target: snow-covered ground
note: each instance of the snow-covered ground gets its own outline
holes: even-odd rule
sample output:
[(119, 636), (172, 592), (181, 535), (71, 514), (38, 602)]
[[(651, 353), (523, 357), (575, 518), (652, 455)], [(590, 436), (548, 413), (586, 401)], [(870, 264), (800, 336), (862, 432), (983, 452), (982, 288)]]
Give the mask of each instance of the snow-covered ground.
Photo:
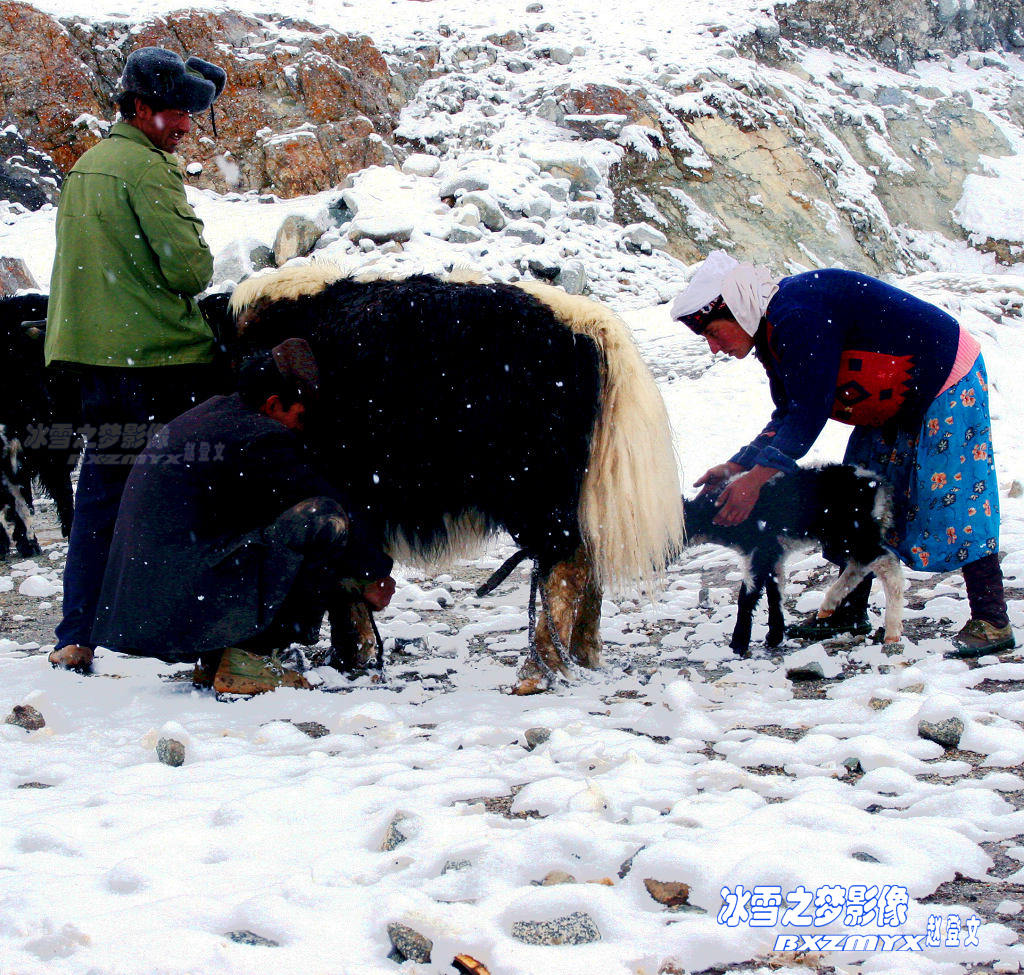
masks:
[[(47, 726), (32, 732), (0, 723), (0, 975), (213, 975), (446, 973), (458, 953), (476, 957), (494, 975), (655, 975), (744, 962), (757, 971), (781, 934), (921, 934), (921, 950), (826, 952), (826, 963), (841, 971), (939, 973), (1017, 971), (1024, 860), (1024, 663), (1018, 653), (972, 665), (943, 659), (947, 638), (968, 616), (961, 579), (912, 573), (907, 639), (896, 651), (860, 641), (738, 661), (728, 649), (738, 574), (729, 553), (701, 547), (677, 562), (653, 603), (629, 593), (605, 599), (602, 626), (610, 662), (604, 671), (536, 698), (505, 695), (525, 645), (527, 581), (522, 571), (486, 600), (470, 590), (512, 550), (501, 538), (480, 558), (433, 577), (400, 567), (398, 595), (379, 621), (391, 649), (386, 684), (350, 683), (322, 667), (314, 692), (284, 690), (249, 701), (220, 702), (159, 663), (101, 652), (93, 677), (56, 673), (45, 664), (65, 547), (51, 532), (44, 557), (0, 566), (0, 717), (22, 703), (41, 711)], [(559, 248), (578, 246), (598, 293), (626, 316), (665, 394), (686, 483), (754, 436), (770, 410), (766, 381), (755, 361), (713, 360), (703, 343), (671, 325), (664, 303), (688, 271), (666, 255), (624, 254), (614, 225), (569, 222), (555, 200), (549, 224)], [(1011, 620), (1024, 635), (1024, 499), (1008, 496), (1014, 480), (1024, 480), (1023, 275), (952, 241), (935, 241), (929, 270), (899, 283), (955, 313), (981, 340), (991, 375)], [(322, 253), (355, 264), (435, 270), (459, 261), (511, 279), (535, 250), (502, 236), (459, 249), (434, 232), (439, 182), (470, 167), (527, 201), (543, 176), (519, 155), (452, 148), (433, 178), (376, 169), (355, 177), (353, 198), (407, 215), (417, 228), (404, 250), (363, 252), (338, 236)], [(642, 6), (545, 0), (559, 44), (585, 43), (590, 58), (620, 67), (672, 30), (681, 53), (712, 56), (702, 22), (738, 26), (762, 16), (752, 1)], [(506, 30), (522, 12), (465, 0), (439, 3), (298, 1), (280, 6), (293, 16), (369, 33), (383, 48), (414, 38), (428, 19)], [(859, 926), (822, 914), (808, 926), (757, 925), (730, 909), (739, 885), (792, 891), (861, 885), (910, 898), (894, 925)], [(274, 204), (193, 193), (215, 252), (242, 235), (270, 242), (286, 213), (321, 214), (332, 194)], [(990, 162), (967, 187), (963, 212), (979, 226), (1004, 226), (1021, 166)], [(53, 210), (0, 222), (0, 254), (23, 257), (43, 283), (52, 258)], [(139, 19), (180, 6), (144, 0), (46, 0), (36, 5), (54, 14)], [(790, 564), (791, 613), (817, 606), (825, 564), (811, 553)], [(389, 960), (388, 923), (405, 924), (432, 941), (431, 962)], [(586, 944), (528, 945), (522, 924), (575, 917), (562, 928)], [(963, 721), (958, 752), (918, 736), (919, 719)], [(651, 897), (646, 880), (689, 885), (688, 906), (669, 908)], [(845, 430), (827, 428), (810, 459), (841, 457)], [(156, 759), (162, 737), (184, 743), (185, 764), (172, 768)], [(791, 682), (786, 671), (796, 663), (820, 666), (825, 682)], [(526, 729), (549, 729), (548, 739), (527, 751)], [(929, 917), (940, 918), (939, 947), (928, 945)], [(326, 735), (310, 738), (295, 722), (319, 722)], [(248, 0), (232, 8), (264, 12), (276, 3)], [(576, 882), (538, 885), (554, 870)], [(970, 68), (945, 81), (970, 86)], [(624, 260), (630, 288), (615, 292)], [(949, 918), (964, 922), (957, 946)], [(404, 124), (418, 126), (414, 103)]]

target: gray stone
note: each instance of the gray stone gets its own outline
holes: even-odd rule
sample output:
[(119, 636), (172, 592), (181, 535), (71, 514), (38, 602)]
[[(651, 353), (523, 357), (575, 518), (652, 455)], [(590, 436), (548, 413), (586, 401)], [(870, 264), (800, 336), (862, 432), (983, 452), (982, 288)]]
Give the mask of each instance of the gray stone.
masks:
[(328, 221), (334, 226), (341, 226), (347, 223), (353, 218), (356, 209), (353, 203), (351, 194), (342, 194), (329, 204), (326, 209), (326, 216)]
[(421, 153), (414, 153), (406, 158), (401, 167), (403, 173), (423, 177), (431, 177), (436, 174), (440, 165), (440, 160), (436, 157)]
[(156, 750), (159, 761), (164, 764), (173, 767), (179, 767), (184, 764), (185, 754), (185, 749), (183, 744), (175, 739), (165, 738), (161, 738), (158, 742)]
[(543, 4), (536, 2), (527, 5), (525, 9), (526, 13), (538, 13), (543, 12), (544, 9)]
[(291, 214), (285, 218), (277, 233), (273, 247), (275, 262), (279, 267), (292, 258), (309, 254), (325, 229), (307, 217), (296, 214)]
[(547, 281), (553, 281), (557, 279), (561, 269), (558, 262), (545, 255), (539, 255), (530, 258), (527, 262), (527, 266), (530, 272), (534, 277)]
[(391, 852), (408, 839), (397, 826), (402, 822), (404, 818), (396, 815), (388, 825), (380, 847), (381, 852)]
[(541, 183), (540, 188), (553, 199), (559, 202), (564, 202), (568, 200), (571, 187), (570, 180), (562, 178)]
[(873, 863), (880, 863), (880, 861), (872, 855), (865, 852), (857, 851), (850, 854), (853, 858), (862, 862)]
[(414, 228), (412, 223), (400, 215), (355, 216), (347, 232), (347, 237), (361, 245), (362, 241), (367, 240), (376, 245), (383, 244), (389, 241), (406, 242), (411, 238)]
[(600, 219), (600, 205), (593, 202), (586, 202), (572, 205), (569, 210), (569, 216), (586, 224), (591, 225), (597, 225)]
[(1024, 496), (1024, 484), (1019, 480), (1015, 479), (1011, 484), (1008, 493), (1008, 497), (1013, 498), (1019, 498)]
[[(533, 65), (527, 61), (516, 58), (509, 58), (506, 62), (506, 67), (509, 72), (513, 74), (523, 74), (533, 69)], [(481, 113), (489, 117), (498, 113), (492, 106), (484, 105), (481, 108)]]
[(937, 0), (937, 8), (936, 13), (939, 20), (945, 23), (951, 21), (956, 17), (960, 10), (960, 0)]
[(468, 859), (461, 859), (457, 860), (447, 860), (442, 870), (442, 875), (452, 872), (457, 872), (471, 868), (472, 864)]
[(964, 729), (964, 723), (958, 718), (953, 717), (937, 722), (921, 720), (918, 726), (918, 733), (920, 737), (937, 743), (947, 749), (956, 749), (959, 745)]
[(482, 221), (485, 227), (494, 232), (501, 231), (505, 226), (507, 221), (496, 200), (491, 194), (480, 191), (472, 191), (464, 194), (460, 199), (461, 205), (473, 204), (478, 210)]
[(556, 125), (561, 126), (565, 118), (565, 113), (557, 99), (551, 96), (547, 96), (542, 99), (536, 113), (540, 117)]
[(600, 932), (591, 916), (583, 912), (574, 912), (568, 915), (548, 921), (517, 921), (512, 924), (511, 933), (512, 937), (526, 944), (551, 946), (562, 945), (579, 945), (593, 943), (601, 940)]
[(778, 24), (773, 22), (759, 24), (755, 29), (755, 34), (758, 40), (763, 44), (769, 45), (777, 43), (781, 35), (781, 30)]
[(483, 233), (479, 230), (473, 227), (457, 225), (452, 227), (447, 236), (447, 240), (453, 243), (475, 243), (480, 241), (483, 237)]
[(329, 729), (321, 723), (314, 721), (305, 721), (303, 722), (295, 722), (294, 726), (309, 737), (315, 739), (330, 735)]
[(543, 195), (538, 195), (529, 201), (526, 207), (526, 212), (528, 216), (546, 219), (551, 215), (552, 209), (552, 205), (550, 197)]
[(9, 715), (5, 718), (4, 723), (22, 728), (27, 731), (34, 731), (45, 727), (46, 722), (40, 712), (30, 705), (15, 705)]
[(630, 857), (621, 864), (617, 874), (620, 879), (624, 879), (631, 871), (633, 867), (633, 861), (637, 855), (647, 848), (645, 844), (636, 850)]
[(538, 33), (553, 32), (556, 30), (555, 25), (550, 22), (543, 22), (537, 25), (536, 30)]
[(456, 197), (461, 193), (488, 190), (489, 182), (487, 178), (479, 174), (473, 173), (459, 173), (443, 181), (439, 189), (439, 195), (442, 199), (452, 197)]
[(646, 222), (627, 225), (623, 230), (621, 237), (628, 247), (642, 248), (645, 244), (652, 248), (663, 248), (667, 246), (668, 242), (666, 235)]
[(544, 727), (531, 727), (526, 730), (524, 734), (527, 750), (531, 751), (540, 745), (549, 740), (551, 733), (551, 729)]
[(898, 107), (904, 105), (907, 99), (903, 91), (897, 88), (886, 86), (882, 86), (875, 92), (875, 104), (881, 107)]
[(504, 232), (506, 236), (519, 238), (524, 243), (534, 245), (538, 245), (543, 244), (546, 238), (541, 229), (528, 221), (523, 220), (511, 222), (507, 224)]
[(555, 63), (561, 65), (568, 65), (573, 59), (573, 53), (566, 49), (559, 47), (553, 47), (548, 52), (548, 57)]
[(431, 962), (432, 941), (408, 926), (395, 922), (387, 923), (387, 933), (394, 949), (403, 959), (425, 964)]
[(582, 261), (575, 259), (565, 261), (555, 282), (569, 294), (574, 295), (584, 294), (588, 285), (588, 276), (585, 266)]
[(0, 295), (9, 295), (23, 289), (38, 290), (38, 286), (27, 266), (21, 258), (0, 257)]
[(845, 769), (848, 774), (860, 774), (864, 771), (858, 758), (854, 757), (847, 757), (842, 763)]
[(259, 947), (278, 947), (280, 943), (264, 937), (247, 930), (237, 930), (224, 933), (226, 937), (233, 942), (244, 945)]
[(275, 266), (274, 252), (262, 242), (254, 238), (235, 239), (219, 252), (214, 259), (213, 282), (218, 283), (230, 280), (238, 283), (259, 270)]
[(20, 784), (16, 787), (19, 789), (45, 789), (53, 787), (51, 784), (35, 781), (31, 781)]
[(786, 675), (789, 680), (795, 682), (799, 682), (819, 680), (824, 678), (824, 671), (820, 662), (812, 660), (788, 669), (787, 668)]

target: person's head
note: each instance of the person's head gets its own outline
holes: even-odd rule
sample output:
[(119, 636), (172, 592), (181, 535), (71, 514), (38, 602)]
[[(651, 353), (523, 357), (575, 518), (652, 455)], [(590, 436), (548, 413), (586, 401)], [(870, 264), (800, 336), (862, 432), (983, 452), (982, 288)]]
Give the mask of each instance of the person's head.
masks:
[(184, 61), (175, 53), (158, 47), (145, 47), (132, 52), (127, 60), (115, 99), (122, 118), (145, 134), (157, 149), (172, 153), (191, 128), (191, 115), (210, 109), (224, 87), (227, 76), (223, 68), (196, 57)]
[(293, 430), (300, 431), (305, 427), (307, 409), (316, 403), (319, 392), (319, 371), (310, 346), (304, 339), (291, 338), (269, 351), (260, 351), (247, 358), (239, 368), (238, 383), (239, 396), (246, 405)]
[(738, 262), (723, 251), (713, 251), (694, 274), (687, 288), (675, 298), (671, 312), (672, 317), (706, 340), (713, 353), (722, 352), (736, 358), (744, 358), (754, 346), (754, 338), (778, 285), (766, 268)]

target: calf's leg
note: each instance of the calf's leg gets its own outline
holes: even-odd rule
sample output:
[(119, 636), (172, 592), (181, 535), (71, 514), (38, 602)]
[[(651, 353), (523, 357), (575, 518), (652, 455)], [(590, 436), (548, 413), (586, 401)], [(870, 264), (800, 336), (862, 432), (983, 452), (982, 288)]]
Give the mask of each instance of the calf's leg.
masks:
[(785, 623), (782, 607), (782, 593), (775, 570), (768, 577), (766, 584), (769, 617), (768, 632), (765, 644), (770, 648), (777, 647), (784, 639)]

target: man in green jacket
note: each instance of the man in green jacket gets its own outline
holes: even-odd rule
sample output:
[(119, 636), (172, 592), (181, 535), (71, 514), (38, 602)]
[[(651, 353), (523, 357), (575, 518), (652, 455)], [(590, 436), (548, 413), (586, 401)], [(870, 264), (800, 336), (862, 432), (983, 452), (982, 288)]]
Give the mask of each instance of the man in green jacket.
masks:
[(92, 627), (119, 502), (131, 465), (155, 428), (214, 393), (213, 337), (194, 299), (210, 283), (213, 257), (202, 235), (202, 224), (186, 199), (182, 171), (174, 150), (191, 129), (191, 115), (209, 109), (224, 87), (227, 75), (220, 67), (192, 56), (185, 62), (172, 51), (150, 47), (134, 51), (127, 60), (116, 99), (121, 116), (105, 140), (83, 154), (66, 178), (59, 203), (45, 345), (46, 363), (74, 372), (82, 390), (82, 420), (90, 433), (76, 494), (74, 518), (65, 572), (63, 613), (50, 663), (86, 672), (93, 661)]

